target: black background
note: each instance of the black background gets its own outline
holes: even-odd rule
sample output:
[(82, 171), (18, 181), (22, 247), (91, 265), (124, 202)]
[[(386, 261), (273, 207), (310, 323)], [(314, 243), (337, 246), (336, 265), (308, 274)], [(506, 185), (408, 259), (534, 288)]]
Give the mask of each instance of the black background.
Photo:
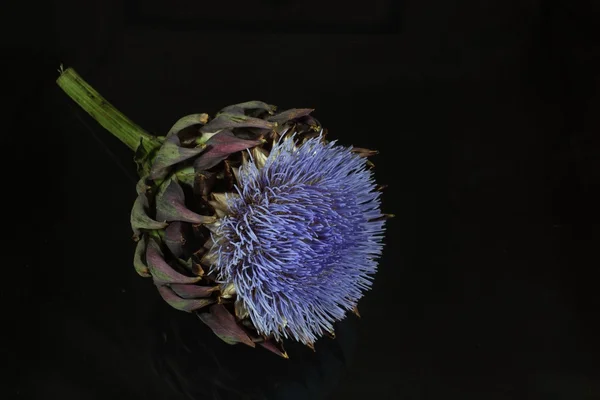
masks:
[[(138, 1), (125, 4), (115, 0), (86, 4), (72, 0), (40, 4), (13, 2), (2, 14), (4, 110), (9, 112), (3, 123), (3, 225), (5, 237), (2, 265), (3, 359), (3, 398), (66, 399), (181, 399), (187, 395), (202, 399), (258, 398), (313, 399), (600, 399), (597, 257), (600, 195), (600, 132), (598, 3), (591, 1), (370, 1), (258, 0), (251, 2)], [(128, 150), (76, 107), (55, 84), (59, 63), (74, 67), (88, 82), (129, 117), (151, 132), (163, 135), (180, 116), (198, 112), (214, 113), (227, 105), (256, 98), (284, 108), (309, 107), (339, 142), (382, 151), (374, 160), (378, 182), (388, 184), (383, 209), (398, 216), (388, 224), (387, 245), (373, 288), (359, 305), (363, 318), (350, 317), (339, 326), (337, 340), (322, 339), (315, 353), (289, 345), (290, 361), (278, 359), (265, 351), (226, 345), (215, 338), (196, 318), (165, 306), (150, 282), (137, 276), (131, 265), (133, 250), (128, 216), (134, 197), (135, 169)]]

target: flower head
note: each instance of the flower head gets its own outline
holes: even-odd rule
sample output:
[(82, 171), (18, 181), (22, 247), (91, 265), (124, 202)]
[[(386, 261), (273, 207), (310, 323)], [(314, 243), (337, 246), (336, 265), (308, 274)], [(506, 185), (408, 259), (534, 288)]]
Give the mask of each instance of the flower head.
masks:
[(229, 215), (223, 217), (214, 237), (217, 256), (216, 269), (222, 281), (234, 284), (238, 299), (246, 309), (253, 324), (259, 332), (276, 338), (291, 337), (306, 344), (311, 344), (326, 331), (333, 332), (333, 322), (344, 318), (346, 311), (352, 310), (370, 284), (377, 267), (377, 257), (381, 254), (384, 223), (381, 217), (379, 193), (375, 189), (374, 179), (363, 158), (334, 142), (324, 143), (318, 136), (297, 147), (292, 137), (275, 144), (263, 166), (252, 160), (240, 168), (237, 190), (239, 196), (228, 196)]

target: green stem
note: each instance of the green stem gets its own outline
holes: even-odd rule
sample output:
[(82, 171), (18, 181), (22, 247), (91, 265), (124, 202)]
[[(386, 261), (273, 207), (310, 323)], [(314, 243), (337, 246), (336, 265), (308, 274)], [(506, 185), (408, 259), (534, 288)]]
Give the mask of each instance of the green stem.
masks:
[(154, 137), (130, 120), (107, 101), (95, 90), (76, 73), (74, 69), (70, 68), (63, 71), (61, 66), (61, 74), (57, 80), (57, 83), (68, 96), (72, 99), (101, 125), (131, 149), (135, 151), (143, 140), (147, 140), (151, 142), (155, 141)]

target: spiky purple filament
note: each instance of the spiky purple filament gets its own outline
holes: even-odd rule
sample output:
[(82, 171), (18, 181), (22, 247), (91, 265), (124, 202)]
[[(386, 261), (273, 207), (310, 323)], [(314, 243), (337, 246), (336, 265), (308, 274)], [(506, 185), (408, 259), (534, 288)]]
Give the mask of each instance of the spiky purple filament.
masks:
[(366, 160), (334, 142), (323, 144), (320, 138), (313, 138), (296, 148), (292, 139), (282, 141), (274, 146), (263, 168), (259, 169), (252, 161), (240, 169), (239, 198), (228, 197), (229, 215), (223, 218), (214, 238), (218, 259), (216, 268), (222, 281), (234, 283), (238, 297), (243, 302), (255, 327), (262, 333), (276, 338), (291, 337), (306, 344), (312, 343), (326, 331), (332, 331), (334, 321), (343, 319), (347, 310), (351, 310), (369, 287), (382, 249), (383, 221), (372, 221), (381, 217), (380, 200), (371, 171), (366, 168)]

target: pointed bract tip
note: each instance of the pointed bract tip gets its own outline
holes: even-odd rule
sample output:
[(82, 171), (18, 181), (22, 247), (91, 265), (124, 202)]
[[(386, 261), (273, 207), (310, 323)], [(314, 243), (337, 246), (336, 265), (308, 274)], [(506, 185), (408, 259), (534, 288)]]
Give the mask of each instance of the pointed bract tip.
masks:
[(387, 220), (395, 217), (395, 215), (393, 214), (382, 214), (381, 216), (373, 219), (369, 220), (369, 222), (374, 222)]

